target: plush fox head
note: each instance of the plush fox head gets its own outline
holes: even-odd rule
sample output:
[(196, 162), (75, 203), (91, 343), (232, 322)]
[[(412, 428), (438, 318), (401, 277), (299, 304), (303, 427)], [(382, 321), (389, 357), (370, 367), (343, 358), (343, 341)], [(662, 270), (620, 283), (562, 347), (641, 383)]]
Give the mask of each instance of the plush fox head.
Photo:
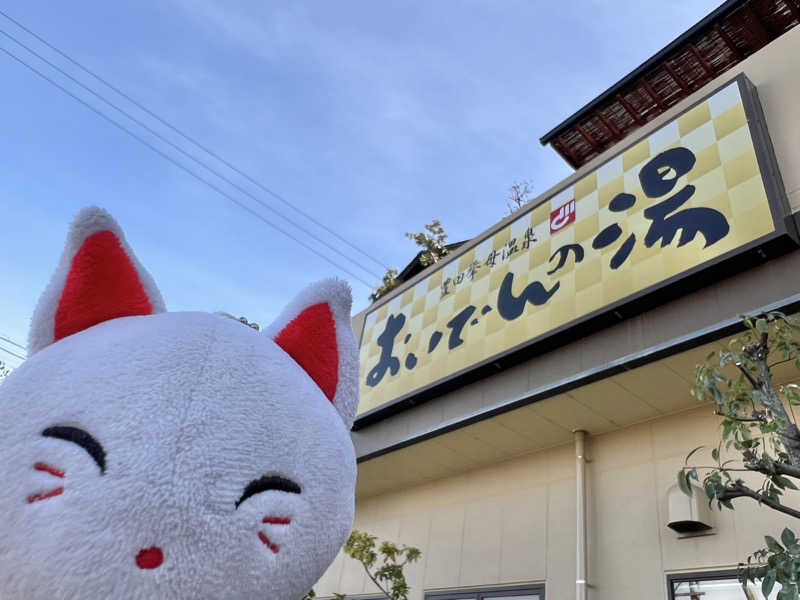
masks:
[(356, 466), (349, 432), (357, 405), (358, 362), (350, 318), (350, 291), (344, 282), (325, 280), (300, 294), (265, 332), (258, 332), (232, 319), (209, 313), (168, 313), (153, 280), (134, 256), (117, 224), (104, 210), (84, 208), (72, 226), (62, 259), (33, 316), (27, 361), (0, 385), (0, 593), (2, 600), (60, 598), (298, 600), (327, 568), (349, 533), (353, 519)]

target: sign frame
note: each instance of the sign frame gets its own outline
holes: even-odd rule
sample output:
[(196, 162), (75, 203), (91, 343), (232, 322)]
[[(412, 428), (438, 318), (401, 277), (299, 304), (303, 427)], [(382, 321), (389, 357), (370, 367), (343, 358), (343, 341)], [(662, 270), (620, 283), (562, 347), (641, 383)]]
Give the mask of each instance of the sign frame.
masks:
[[(684, 294), (762, 263), (800, 246), (797, 225), (791, 213), (756, 88), (743, 72), (722, 83), (659, 126), (635, 137), (604, 161), (582, 175), (589, 175), (668, 124), (673, 122), (729, 85), (738, 85), (748, 126), (774, 226), (774, 231), (674, 275), (664, 280), (540, 334), (530, 339), (379, 405), (356, 416), (353, 430), (357, 430), (418, 404), (518, 364), (546, 351), (546, 347), (554, 348), (639, 314)], [(514, 214), (514, 218), (504, 219), (460, 247), (458, 253), (425, 270), (395, 293), (370, 307), (364, 312), (359, 337), (359, 349), (363, 340), (366, 317), (420, 281), (429, 278), (452, 261), (543, 204), (574, 184), (582, 177), (570, 177), (540, 199)], [(365, 374), (360, 373), (359, 386)]]

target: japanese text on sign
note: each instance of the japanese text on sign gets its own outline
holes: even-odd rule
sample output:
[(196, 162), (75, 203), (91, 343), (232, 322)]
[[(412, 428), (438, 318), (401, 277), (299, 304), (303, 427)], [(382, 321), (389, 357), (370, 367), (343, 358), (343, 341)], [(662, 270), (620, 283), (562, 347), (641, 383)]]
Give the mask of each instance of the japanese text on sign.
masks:
[(361, 413), (421, 389), (658, 284), (776, 231), (738, 84), (733, 82), (581, 179), (478, 242), (468, 250), (367, 315), (361, 340)]

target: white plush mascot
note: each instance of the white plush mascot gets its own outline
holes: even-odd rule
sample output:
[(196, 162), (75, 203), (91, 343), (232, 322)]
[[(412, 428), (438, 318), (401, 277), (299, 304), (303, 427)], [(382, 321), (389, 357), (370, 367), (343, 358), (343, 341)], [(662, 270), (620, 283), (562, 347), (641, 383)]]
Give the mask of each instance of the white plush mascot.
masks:
[(356, 463), (349, 432), (357, 405), (358, 361), (350, 317), (351, 295), (346, 283), (328, 279), (303, 291), (263, 333), (221, 315), (196, 312), (167, 312), (155, 282), (134, 256), (116, 222), (101, 208), (82, 209), (72, 226), (60, 264), (35, 311), (29, 337), (29, 359), (0, 385), (0, 600), (215, 599), (299, 600), (325, 571), (348, 536), (353, 521)]

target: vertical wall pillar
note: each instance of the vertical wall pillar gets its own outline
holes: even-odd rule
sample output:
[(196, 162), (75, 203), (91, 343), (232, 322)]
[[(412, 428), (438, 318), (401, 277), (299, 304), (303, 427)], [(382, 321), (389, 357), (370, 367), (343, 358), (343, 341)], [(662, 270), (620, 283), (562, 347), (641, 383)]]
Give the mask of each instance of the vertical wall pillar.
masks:
[(585, 479), (586, 463), (585, 448), (586, 432), (578, 429), (574, 434), (576, 458), (576, 490), (577, 494), (576, 513), (577, 517), (576, 552), (576, 600), (587, 600), (586, 564), (586, 549), (587, 545), (586, 538), (586, 492)]

